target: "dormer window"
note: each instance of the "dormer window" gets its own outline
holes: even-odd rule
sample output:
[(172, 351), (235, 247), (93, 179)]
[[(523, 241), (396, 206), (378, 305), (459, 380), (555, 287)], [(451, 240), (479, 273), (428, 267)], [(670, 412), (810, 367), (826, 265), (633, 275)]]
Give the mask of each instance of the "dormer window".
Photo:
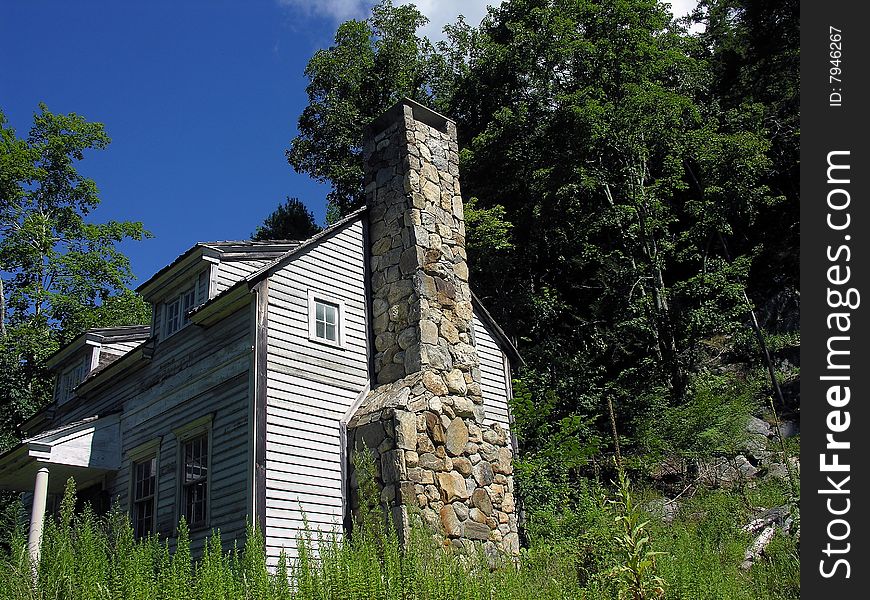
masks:
[(168, 337), (180, 330), (189, 323), (186, 314), (194, 307), (195, 297), (195, 289), (192, 287), (183, 291), (177, 296), (166, 301), (164, 305), (164, 337)]
[(67, 369), (60, 374), (58, 385), (58, 396), (57, 398), (58, 406), (70, 400), (73, 396), (73, 390), (84, 380), (86, 373), (86, 368), (85, 361), (80, 361), (79, 363)]

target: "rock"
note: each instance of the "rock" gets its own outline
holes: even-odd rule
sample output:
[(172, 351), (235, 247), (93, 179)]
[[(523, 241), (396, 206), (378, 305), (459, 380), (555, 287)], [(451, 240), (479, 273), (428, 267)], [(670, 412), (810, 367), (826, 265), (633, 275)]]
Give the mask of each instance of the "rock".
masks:
[(759, 471), (744, 455), (737, 455), (734, 460), (734, 466), (742, 477), (747, 478), (753, 477)]
[(459, 537), (463, 531), (463, 527), (454, 511), (453, 506), (448, 504), (442, 507), (439, 512), (440, 516), (440, 521), (447, 536), (452, 537)]
[(429, 508), (424, 508), (421, 512), (424, 523), (433, 530), (437, 530), (439, 523), (443, 523), (442, 522), (437, 513), (433, 509)]
[[(427, 344), (437, 344), (438, 338), (438, 326), (433, 322), (429, 320), (424, 320), (420, 322), (420, 338), (422, 343)], [(434, 279), (432, 285), (434, 289)]]
[(440, 498), (440, 494), (437, 488), (433, 485), (426, 485), (424, 489), (424, 494), (429, 501), (435, 501)]
[(511, 460), (512, 456), (510, 449), (506, 447), (503, 447), (498, 450), (497, 457), (497, 461), (493, 466), (494, 470), (501, 474), (510, 475), (512, 472), (512, 464)]
[(382, 366), (381, 370), (378, 373), (377, 378), (379, 383), (391, 383), (405, 376), (405, 367), (396, 363), (390, 363)]
[(461, 502), (456, 502), (451, 505), (452, 506), (457, 518), (461, 521), (465, 521), (469, 516), (469, 510), (467, 506)]
[(513, 494), (509, 492), (505, 492), (501, 505), (501, 510), (506, 513), (513, 513), (515, 509), (515, 504)]
[(782, 421), (779, 426), (779, 432), (783, 439), (785, 439), (799, 435), (800, 431), (800, 427), (799, 422), (795, 421)]
[(771, 426), (766, 422), (754, 416), (750, 416), (745, 428), (746, 431), (751, 434), (762, 435), (766, 437), (772, 434)]
[(469, 510), (469, 517), (470, 519), (479, 523), (486, 523), (486, 516), (479, 508), (474, 507)]
[(415, 327), (408, 327), (399, 334), (397, 340), (398, 344), (401, 349), (406, 350), (413, 344), (417, 341), (417, 333)]
[(383, 352), (394, 344), (395, 340), (395, 335), (388, 331), (382, 333), (375, 338), (375, 347), (378, 352)]
[(418, 453), (431, 453), (435, 451), (435, 448), (432, 442), (426, 433), (418, 433), (417, 438), (417, 449)]
[(759, 434), (749, 434), (741, 449), (748, 455), (760, 460), (766, 460), (771, 454), (768, 448), (768, 439), (766, 436)]
[(452, 456), (458, 456), (462, 453), (468, 440), (468, 430), (464, 422), (461, 418), (454, 418), (447, 428), (445, 439), (445, 446), (448, 453)]
[(381, 477), (384, 482), (397, 482), (406, 478), (407, 471), (404, 456), (404, 452), (400, 450), (391, 450), (381, 456)]
[(424, 385), (429, 391), (438, 396), (442, 396), (447, 394), (448, 390), (441, 377), (430, 371), (424, 371), (422, 379)]
[(487, 491), (483, 488), (476, 488), (472, 494), (471, 499), (473, 505), (482, 511), (485, 515), (489, 516), (492, 515), (493, 507), (491, 499)]
[(442, 471), (446, 470), (445, 461), (432, 453), (419, 454), (419, 465), (423, 470), (438, 471)]
[(761, 556), (765, 549), (773, 538), (775, 531), (775, 527), (771, 525), (763, 530), (755, 539), (745, 553), (743, 562), (741, 564), (742, 570), (749, 570), (757, 559)]
[(754, 519), (741, 529), (750, 533), (755, 533), (768, 526), (775, 525), (785, 529), (785, 525), (791, 514), (791, 508), (787, 505), (780, 505), (764, 511), (759, 517)]
[(474, 410), (475, 406), (473, 402), (467, 397), (458, 396), (454, 398), (454, 403), (453, 407), (457, 416), (464, 417), (469, 417), (473, 418), (475, 414)]
[(486, 525), (469, 519), (462, 524), (462, 528), (463, 536), (471, 540), (486, 541), (490, 538), (491, 529)]
[(491, 462), (498, 461), (498, 448), (484, 441), (480, 446), (479, 452), (484, 460)]
[(670, 524), (679, 513), (679, 503), (675, 500), (670, 500), (663, 498), (657, 498), (650, 501), (643, 506), (643, 509), (655, 517), (659, 518), (664, 522)]
[(494, 474), (491, 465), (485, 461), (480, 461), (473, 469), (473, 476), (478, 485), (482, 487), (489, 485), (493, 482)]
[(457, 499), (462, 500), (469, 498), (469, 493), (466, 486), (465, 480), (458, 472), (451, 472), (447, 473), (440, 473), (436, 476), (441, 490), (441, 494), (442, 500), (446, 503), (452, 502)]
[(468, 424), (469, 442), (478, 443), (482, 442), (482, 436), (481, 429), (477, 425), (470, 421)]
[(505, 437), (503, 432), (494, 428), (489, 428), (491, 429), (486, 429), (483, 433), (483, 440), (490, 444), (497, 445), (503, 445), (505, 442)]
[(397, 411), (396, 416), (396, 443), (397, 447), (409, 450), (415, 450), (417, 446), (417, 438), (416, 417), (413, 413), (405, 411)]
[(767, 468), (767, 476), (782, 480), (786, 482), (789, 478), (788, 470), (785, 464), (780, 462), (776, 462), (768, 465)]
[(452, 458), (453, 468), (460, 473), (465, 477), (471, 476), (472, 472), (472, 466), (471, 461), (467, 458), (460, 456)]
[(374, 422), (372, 423), (365, 423), (357, 426), (352, 435), (351, 440), (353, 447), (357, 452), (370, 451), (377, 448), (386, 436), (383, 426), (380, 422)]
[(418, 485), (416, 485), (412, 482), (405, 482), (400, 485), (399, 492), (402, 503), (410, 506), (416, 502)]
[(444, 378), (449, 391), (454, 394), (464, 395), (468, 389), (462, 372), (458, 369), (454, 369), (446, 374)]
[(445, 440), (445, 432), (439, 416), (432, 412), (427, 412), (425, 415), (428, 433), (431, 440), (436, 444), (443, 444)]

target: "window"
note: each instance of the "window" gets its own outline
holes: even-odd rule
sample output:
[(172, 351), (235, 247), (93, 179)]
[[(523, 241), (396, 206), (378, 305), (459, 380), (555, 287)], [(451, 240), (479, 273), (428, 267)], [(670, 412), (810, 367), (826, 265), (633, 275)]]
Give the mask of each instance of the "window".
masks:
[(81, 361), (76, 365), (65, 370), (60, 376), (58, 384), (58, 405), (63, 404), (72, 398), (75, 387), (79, 385), (85, 377), (86, 373), (85, 361)]
[(309, 338), (314, 341), (322, 342), (338, 346), (344, 346), (343, 315), (343, 302), (322, 297), (309, 291)]
[(207, 518), (208, 435), (204, 433), (183, 442), (182, 461), (183, 466), (182, 477), (181, 506), (181, 514), (191, 528), (206, 526)]
[(130, 460), (129, 490), (130, 512), (134, 533), (137, 538), (145, 537), (152, 533), (156, 532), (157, 485), (159, 469), (158, 456), (162, 438), (155, 438), (127, 451), (126, 457)]
[(132, 469), (133, 484), (132, 503), (132, 517), (135, 536), (139, 538), (145, 537), (154, 531), (155, 519), (155, 512), (157, 461), (156, 455), (133, 462)]
[(338, 306), (315, 300), (315, 337), (333, 342), (338, 342)]
[(195, 300), (195, 288), (189, 288), (173, 298), (168, 299), (164, 306), (164, 336), (169, 337), (189, 323), (186, 314), (193, 308)]

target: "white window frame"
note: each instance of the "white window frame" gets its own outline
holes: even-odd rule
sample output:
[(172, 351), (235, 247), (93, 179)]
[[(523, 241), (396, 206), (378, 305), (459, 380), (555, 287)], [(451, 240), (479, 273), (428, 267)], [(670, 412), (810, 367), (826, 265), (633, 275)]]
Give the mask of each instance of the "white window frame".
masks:
[(137, 515), (136, 514), (136, 505), (139, 501), (136, 497), (136, 471), (136, 465), (150, 459), (155, 460), (155, 475), (154, 488), (151, 500), (153, 504), (151, 533), (157, 533), (157, 512), (160, 477), (160, 446), (163, 438), (155, 438), (132, 449), (127, 452), (127, 457), (129, 461), (129, 508), (130, 520), (135, 532)]
[[(318, 293), (312, 290), (308, 290), (308, 328), (309, 340), (318, 343), (340, 348), (346, 348), (345, 303), (341, 300), (337, 299), (328, 295)], [(336, 322), (337, 330), (337, 340), (332, 340), (317, 336), (316, 331), (316, 307), (318, 303), (335, 307), (337, 314)]]
[(206, 466), (207, 470), (205, 478), (206, 490), (204, 520), (198, 523), (186, 523), (191, 531), (206, 529), (210, 526), (211, 498), (211, 486), (213, 471), (213, 462), (212, 457), (214, 444), (213, 431), (213, 422), (214, 412), (174, 429), (173, 432), (177, 440), (176, 504), (176, 523), (179, 522), (185, 511), (185, 483), (184, 479), (185, 473), (185, 447), (188, 442), (202, 436), (206, 436)]
[[(162, 320), (162, 331), (164, 339), (168, 338), (185, 328), (190, 322), (185, 315), (196, 305), (196, 283), (193, 285), (185, 288), (170, 298), (164, 301), (163, 305)], [(171, 329), (171, 319), (170, 315), (174, 306), (179, 311), (175, 318), (177, 319), (177, 325)]]
[(84, 379), (88, 372), (87, 360), (83, 359), (75, 364), (62, 371), (58, 378), (58, 388), (57, 405), (59, 406), (66, 403), (74, 397), (74, 390)]

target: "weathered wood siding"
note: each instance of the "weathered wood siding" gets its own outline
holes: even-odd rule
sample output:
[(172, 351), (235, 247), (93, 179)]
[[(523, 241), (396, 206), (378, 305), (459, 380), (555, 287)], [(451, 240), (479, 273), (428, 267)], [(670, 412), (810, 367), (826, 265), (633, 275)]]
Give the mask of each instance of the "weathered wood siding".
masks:
[(500, 349), (493, 336), (481, 319), (475, 313), (474, 318), (474, 328), (475, 344), (480, 363), (481, 379), (481, 385), (487, 422), (497, 422), (506, 429), (510, 429), (508, 399), (510, 395), (510, 375), (507, 369), (507, 362), (504, 352)]
[(101, 354), (109, 354), (117, 356), (120, 356), (126, 353), (143, 343), (143, 340), (131, 340), (133, 341), (114, 342), (103, 344), (100, 349)]
[(217, 266), (217, 271), (215, 295), (220, 293), (273, 261), (264, 259), (235, 259), (231, 260), (222, 260)]
[(172, 536), (179, 518), (178, 495), (180, 477), (178, 442), (172, 430), (213, 413), (210, 439), (211, 459), (209, 467), (209, 529), (191, 532), (192, 547), (196, 552), (212, 528), (219, 528), (228, 548), (236, 537), (242, 544), (251, 500), (251, 484), (249, 476), (249, 375), (252, 359), (252, 309), (244, 308), (207, 329), (190, 325), (157, 345), (154, 356), (139, 369), (116, 377), (106, 389), (97, 392), (65, 419), (70, 421), (119, 408), (123, 409), (121, 420), (122, 468), (111, 483), (110, 492), (122, 507), (130, 507), (130, 460), (126, 453), (138, 446), (159, 438), (157, 497), (157, 529), (161, 536)]
[[(368, 381), (367, 337), (363, 238), (361, 221), (356, 221), (314, 247), (303, 252), (269, 279), (266, 448), (266, 540), (268, 561), (274, 566), (283, 547), (290, 556), (295, 555), (297, 534), (303, 530), (303, 512), (313, 530), (331, 531), (340, 529), (343, 520), (340, 420)], [(344, 302), (345, 347), (341, 348), (309, 340), (308, 294), (309, 290), (324, 299)]]

